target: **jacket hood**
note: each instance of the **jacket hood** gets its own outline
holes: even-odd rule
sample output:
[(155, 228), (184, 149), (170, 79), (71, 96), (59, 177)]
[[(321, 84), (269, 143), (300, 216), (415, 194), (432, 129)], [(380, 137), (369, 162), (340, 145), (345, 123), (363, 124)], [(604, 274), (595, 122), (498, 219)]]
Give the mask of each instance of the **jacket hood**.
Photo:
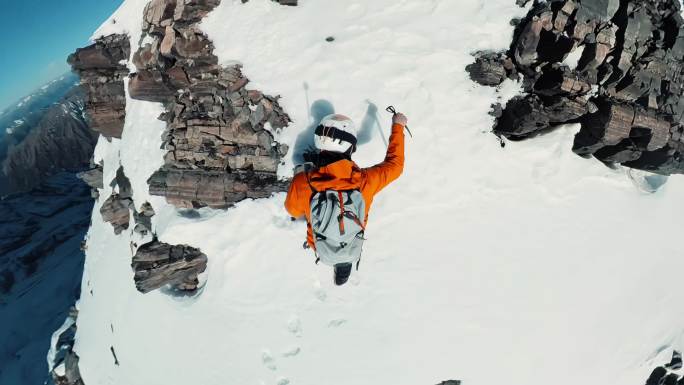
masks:
[(360, 168), (352, 161), (344, 159), (320, 168), (309, 175), (310, 182), (314, 189), (318, 191), (324, 191), (329, 189), (342, 190), (359, 189), (362, 179), (362, 174)]

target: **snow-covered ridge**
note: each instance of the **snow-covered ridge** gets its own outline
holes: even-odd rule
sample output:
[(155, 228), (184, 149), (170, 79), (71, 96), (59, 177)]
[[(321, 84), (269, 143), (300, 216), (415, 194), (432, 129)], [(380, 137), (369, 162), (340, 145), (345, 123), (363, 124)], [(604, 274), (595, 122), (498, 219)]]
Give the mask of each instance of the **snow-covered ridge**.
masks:
[[(154, 206), (153, 230), (160, 241), (197, 247), (209, 257), (205, 286), (194, 296), (176, 297), (157, 291), (143, 295), (136, 291), (130, 265), (135, 245), (144, 240), (128, 231), (118, 235), (100, 218), (98, 201), (90, 230), (75, 350), (81, 358), (81, 373), (86, 384), (321, 384), (435, 384), (447, 379), (461, 379), (466, 384), (629, 384), (643, 382), (654, 366), (668, 361), (674, 348), (682, 348), (682, 297), (673, 287), (684, 264), (677, 256), (680, 231), (673, 214), (683, 209), (684, 180), (675, 177), (655, 195), (638, 192), (624, 173), (574, 156), (569, 145), (578, 126), (566, 126), (533, 142), (501, 147), (487, 132), (493, 123), (487, 112), (494, 101), (505, 101), (520, 90), (510, 81), (497, 90), (474, 87), (464, 70), (475, 50), (506, 47), (512, 35), (509, 19), (526, 13), (511, 0), (479, 2), (429, 1), (301, 1), (297, 7), (284, 7), (267, 0), (224, 1), (201, 24), (223, 66), (240, 61), (253, 89), (282, 97), (279, 102), (294, 121), (275, 138), (292, 149), (278, 173), (283, 177), (291, 175), (292, 159), (306, 142), (307, 132), (322, 115), (333, 110), (352, 116), (361, 125), (364, 141), (355, 157), (362, 167), (383, 159), (390, 121), (381, 108), (390, 103), (408, 115), (414, 138), (408, 141), (405, 174), (374, 201), (363, 262), (347, 287), (333, 287), (330, 269), (313, 264), (313, 255), (300, 248), (305, 234), (305, 223), (290, 221), (282, 207), (284, 193), (268, 199), (243, 201), (230, 210), (179, 210), (148, 192), (147, 179), (163, 164), (161, 105), (127, 98), (126, 121), (121, 139), (99, 141), (95, 161), (104, 160), (105, 197), (117, 188), (107, 186), (122, 165), (131, 183), (136, 209), (145, 201)], [(130, 33), (132, 48), (139, 45), (138, 26), (145, 1), (127, 0), (101, 31)]]

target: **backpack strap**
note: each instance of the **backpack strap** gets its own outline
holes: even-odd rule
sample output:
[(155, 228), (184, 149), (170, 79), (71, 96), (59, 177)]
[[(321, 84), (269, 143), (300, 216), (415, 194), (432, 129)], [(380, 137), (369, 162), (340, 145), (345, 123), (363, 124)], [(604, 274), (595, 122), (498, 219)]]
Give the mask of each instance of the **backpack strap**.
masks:
[(341, 235), (345, 235), (344, 218), (347, 216), (345, 210), (343, 196), (341, 191), (338, 191), (338, 198), (340, 206), (340, 215), (338, 216), (339, 230)]
[(313, 186), (311, 182), (311, 180), (310, 176), (311, 172), (307, 171), (305, 174), (306, 176), (307, 182), (309, 186), (312, 191), (313, 194), (315, 194), (319, 192)]

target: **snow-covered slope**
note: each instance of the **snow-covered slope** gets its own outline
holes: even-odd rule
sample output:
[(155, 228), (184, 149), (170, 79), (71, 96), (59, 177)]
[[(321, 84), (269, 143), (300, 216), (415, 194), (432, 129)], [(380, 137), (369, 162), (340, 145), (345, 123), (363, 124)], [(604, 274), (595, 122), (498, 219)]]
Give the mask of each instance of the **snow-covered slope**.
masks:
[[(152, 221), (160, 241), (197, 247), (210, 258), (203, 289), (194, 297), (173, 297), (159, 291), (143, 295), (135, 290), (131, 268), (131, 242), (141, 241), (127, 231), (117, 236), (101, 219), (97, 203), (89, 235), (76, 347), (85, 384), (294, 384), (434, 384), (447, 379), (461, 379), (466, 384), (641, 384), (655, 365), (667, 360), (673, 348), (681, 348), (684, 319), (683, 296), (676, 286), (684, 266), (678, 243), (683, 229), (676, 216), (684, 209), (684, 178), (674, 177), (657, 193), (648, 195), (638, 191), (623, 170), (611, 170), (598, 162), (579, 158), (570, 151), (575, 126), (566, 126), (535, 141), (511, 144), (502, 150), (489, 131), (489, 105), (516, 94), (519, 85), (507, 82), (499, 92), (473, 85), (464, 70), (476, 49), (504, 48), (511, 39), (510, 19), (525, 13), (513, 0), (469, 1), (439, 0), (368, 1), (302, 0), (297, 7), (283, 7), (269, 0), (225, 0), (201, 24), (214, 43), (222, 65), (241, 61), (254, 89), (282, 96), (281, 103), (294, 122), (277, 137), (297, 156), (317, 118), (333, 110), (351, 116), (362, 126), (361, 145), (355, 159), (363, 167), (382, 160), (391, 122), (383, 107), (391, 103), (408, 115), (414, 138), (407, 140), (405, 175), (377, 197), (372, 208), (362, 264), (347, 286), (334, 287), (330, 268), (315, 265), (311, 253), (302, 249), (306, 223), (290, 220), (283, 208), (284, 193), (267, 200), (245, 201), (230, 210), (179, 211), (147, 192), (146, 178), (162, 164), (160, 105), (127, 99), (127, 121), (121, 140), (99, 141), (95, 160), (104, 159), (105, 182), (110, 181), (121, 163), (131, 181), (137, 207), (148, 200), (157, 212)], [(96, 35), (129, 31), (133, 48), (138, 45), (143, 0), (128, 0)], [(292, 158), (279, 171), (283, 177), (291, 175)]]

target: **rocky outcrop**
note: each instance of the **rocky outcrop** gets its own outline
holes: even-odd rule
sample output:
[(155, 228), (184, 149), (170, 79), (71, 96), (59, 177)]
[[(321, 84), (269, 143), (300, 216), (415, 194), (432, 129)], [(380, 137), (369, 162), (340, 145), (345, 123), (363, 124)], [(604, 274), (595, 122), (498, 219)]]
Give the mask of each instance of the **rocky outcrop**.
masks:
[(48, 357), (52, 358), (50, 375), (56, 385), (84, 385), (80, 372), (79, 365), (79, 357), (73, 350), (77, 328), (76, 322), (78, 315), (78, 309), (72, 308), (69, 313), (67, 321), (67, 325), (71, 325), (64, 330), (58, 333), (56, 344), (52, 346)]
[(155, 240), (138, 248), (133, 258), (132, 265), (135, 272), (134, 277), (136, 287), (140, 292), (145, 293), (169, 285), (175, 290), (184, 291), (191, 291), (196, 290), (199, 284), (198, 275), (206, 270), (207, 262), (207, 256), (198, 249), (184, 245), (171, 245)]
[(684, 144), (682, 122), (684, 115), (684, 22), (678, 0), (656, 0), (645, 2), (633, 0), (556, 0), (536, 3), (528, 15), (519, 23), (510, 50), (505, 53), (478, 53), (476, 63), (467, 67), (472, 79), (484, 85), (495, 86), (512, 76), (522, 76), (525, 95), (514, 98), (505, 106), (493, 109), (497, 119), (494, 129), (495, 134), (515, 140), (525, 139), (546, 132), (563, 123), (581, 123), (582, 127), (576, 138), (573, 150), (581, 156), (593, 156), (606, 163), (616, 163), (661, 174), (684, 173)]
[(663, 366), (660, 366), (654, 369), (645, 383), (647, 385), (680, 385), (684, 384), (684, 378), (674, 372), (682, 369), (682, 356), (678, 351), (674, 351), (670, 363)]
[(108, 197), (100, 208), (100, 212), (103, 221), (111, 224), (114, 230), (115, 234), (119, 234), (124, 230), (128, 229), (130, 220), (130, 210), (133, 206), (133, 201), (129, 198), (124, 198), (118, 194), (114, 193)]
[(91, 128), (109, 138), (120, 138), (123, 130), (126, 103), (123, 79), (129, 74), (127, 63), (130, 53), (130, 44), (127, 35), (110, 35), (99, 39), (92, 45), (78, 49), (68, 57), (68, 62), (81, 78), (81, 86), (86, 94), (86, 108)]
[(213, 45), (197, 26), (197, 22), (218, 4), (219, 0), (196, 0), (190, 1), (152, 0), (145, 9), (143, 28), (147, 41), (132, 57), (138, 71), (130, 76), (129, 90), (131, 97), (142, 100), (161, 102), (166, 105), (166, 112), (161, 118), (168, 123), (165, 138), (166, 154), (164, 166), (149, 179), (150, 194), (166, 197), (168, 202), (179, 207), (227, 207), (242, 199), (265, 197), (276, 191), (283, 191), (287, 184), (278, 180), (276, 173), (281, 158), (288, 151), (286, 146), (275, 143), (272, 131), (285, 127), (290, 120), (278, 103), (278, 98), (247, 89), (248, 79), (243, 75), (239, 66), (224, 68), (218, 65), (218, 59), (213, 53)]
[(91, 196), (96, 199), (99, 197), (99, 193), (98, 189), (104, 188), (103, 179), (103, 169), (102, 165), (98, 164), (91, 164), (91, 169), (78, 173), (77, 177), (85, 182), (87, 185), (91, 187)]
[(132, 197), (131, 183), (125, 174), (122, 166), (118, 168), (115, 177), (110, 184), (113, 190), (112, 194), (105, 201), (101, 206), (100, 211), (103, 221), (111, 224), (114, 229), (115, 234), (119, 234), (124, 230), (129, 229), (131, 210), (135, 209)]
[(133, 214), (135, 225), (133, 231), (143, 236), (148, 235), (152, 230), (152, 225), (151, 218), (155, 215), (155, 211), (149, 202), (145, 202), (141, 207), (140, 211), (134, 211)]
[(74, 89), (61, 101), (48, 109), (41, 119), (26, 137), (18, 144), (10, 148), (2, 164), (2, 170), (7, 179), (6, 192), (15, 192), (28, 191), (39, 185), (49, 177), (63, 171), (70, 171), (81, 170), (87, 166), (93, 153), (97, 138), (96, 134), (90, 130), (84, 116), (84, 99), (83, 94), (79, 89)]

